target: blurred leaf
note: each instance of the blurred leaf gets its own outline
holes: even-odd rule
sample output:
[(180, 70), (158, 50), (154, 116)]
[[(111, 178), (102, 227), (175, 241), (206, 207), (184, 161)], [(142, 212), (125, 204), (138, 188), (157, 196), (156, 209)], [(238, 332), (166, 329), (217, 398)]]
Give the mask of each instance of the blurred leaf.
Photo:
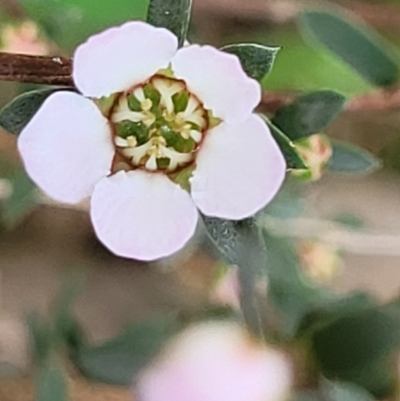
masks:
[(366, 174), (374, 172), (381, 167), (380, 161), (373, 155), (369, 152), (354, 145), (349, 143), (335, 140), (332, 140), (333, 155), (328, 163), (327, 168), (330, 172), (341, 173)]
[(11, 228), (15, 227), (21, 220), (37, 206), (37, 198), (36, 187), (27, 175), (22, 167), (19, 167), (9, 178), (12, 189), (11, 195), (4, 200), (1, 204), (1, 218), (6, 227)]
[(53, 363), (54, 364), (46, 364), (46, 366), (42, 367), (40, 371), (36, 380), (36, 394), (35, 401), (68, 401), (67, 381), (65, 376), (63, 372), (59, 366)]
[(337, 215), (332, 219), (335, 223), (336, 222), (349, 229), (355, 230), (359, 230), (365, 227), (365, 222), (362, 217), (349, 213), (341, 213)]
[(123, 385), (130, 385), (136, 376), (140, 371), (161, 349), (164, 344), (177, 330), (176, 323), (170, 319), (166, 318), (159, 318), (137, 324), (131, 326), (115, 338), (100, 346), (83, 346), (77, 351), (75, 363), (80, 370), (86, 377), (108, 383)]
[(294, 335), (302, 319), (311, 308), (319, 303), (324, 302), (332, 296), (329, 293), (316, 287), (305, 275), (299, 268), (300, 264), (299, 258), (296, 252), (293, 242), (289, 239), (276, 237), (264, 231), (264, 235), (267, 248), (267, 262), (265, 266), (268, 279), (268, 287), (267, 296), (282, 314), (282, 331), (285, 336), (290, 336)]
[(23, 129), (29, 122), (36, 113), (46, 99), (52, 94), (61, 90), (73, 90), (70, 88), (58, 87), (56, 88), (48, 88), (24, 93), (17, 97), (0, 111), (0, 126), (10, 133), (15, 135), (19, 135)]
[(322, 397), (319, 396), (313, 392), (309, 391), (302, 391), (295, 394), (294, 395), (291, 399), (291, 401), (324, 401)]
[(221, 50), (238, 56), (243, 68), (247, 75), (256, 80), (260, 81), (266, 77), (266, 76), (271, 70), (280, 47), (271, 47), (255, 44), (236, 44), (232, 45), (224, 46)]
[(308, 168), (292, 141), (275, 125), (264, 117), (268, 125), (275, 140), (280, 148), (283, 155), (286, 161), (288, 169), (298, 169), (302, 170)]
[(321, 389), (324, 399), (332, 401), (375, 401), (374, 397), (370, 394), (364, 389), (358, 386), (351, 383), (336, 382), (325, 380), (321, 384)]
[(377, 304), (370, 294), (363, 292), (355, 292), (341, 298), (334, 298), (311, 308), (303, 318), (297, 332), (297, 336), (302, 336), (311, 334), (320, 328), (324, 327), (340, 318), (353, 315), (372, 308), (376, 306)]
[(400, 156), (399, 158), (400, 150), (400, 137), (398, 137), (393, 140), (389, 141), (383, 148), (379, 154), (383, 161), (384, 166), (395, 170), (400, 172)]
[(50, 326), (44, 318), (37, 313), (31, 313), (27, 319), (27, 324), (31, 342), (32, 344), (33, 358), (35, 363), (40, 365), (44, 365), (50, 355), (53, 345), (53, 341), (52, 330)]
[(310, 93), (299, 97), (291, 104), (281, 108), (272, 119), (272, 123), (282, 130), (291, 140), (295, 140), (315, 134), (320, 133), (327, 129), (332, 122), (339, 116), (343, 109), (346, 100), (345, 97), (335, 92), (325, 90)]
[(155, 26), (167, 28), (177, 36), (179, 40), (179, 47), (183, 46), (187, 36), (192, 4), (192, 0), (150, 0), (148, 12), (147, 22)]
[(354, 69), (323, 47), (311, 47), (304, 41), (295, 29), (279, 29), (271, 31), (266, 36), (264, 27), (257, 28), (257, 34), (247, 39), (263, 44), (276, 43), (280, 45), (283, 49), (275, 60), (274, 67), (271, 72), (262, 83), (265, 89), (273, 91), (294, 91), (306, 93), (323, 89), (327, 89), (339, 92), (349, 98), (371, 92), (375, 87), (360, 76)]
[(57, 298), (54, 306), (53, 319), (53, 332), (54, 340), (58, 346), (66, 344), (70, 352), (76, 352), (83, 344), (84, 335), (83, 330), (75, 318), (74, 313), (74, 305), (77, 298), (81, 291), (84, 280), (83, 275), (75, 271), (72, 275), (67, 276), (63, 284), (60, 294)]
[(362, 369), (380, 361), (388, 356), (400, 346), (400, 308), (394, 304), (369, 308), (339, 317), (315, 330), (311, 337), (313, 351), (317, 363), (328, 377), (336, 377), (343, 380), (349, 380), (353, 375), (360, 376)]
[(56, 41), (61, 48), (69, 50), (73, 49), (91, 35), (99, 32), (109, 27), (121, 24), (127, 21), (138, 19), (145, 20), (149, 0), (112, 0), (114, 1), (100, 0), (96, 2), (92, 0), (19, 0), (31, 18), (33, 19), (43, 27), (50, 38)]
[(307, 34), (318, 41), (336, 55), (355, 69), (359, 74), (372, 83), (378, 86), (389, 86), (395, 84), (399, 78), (399, 68), (389, 54), (384, 50), (382, 45), (376, 32), (364, 25), (346, 17), (343, 14), (320, 11), (309, 11), (301, 14), (300, 20), (300, 24), (307, 37)]

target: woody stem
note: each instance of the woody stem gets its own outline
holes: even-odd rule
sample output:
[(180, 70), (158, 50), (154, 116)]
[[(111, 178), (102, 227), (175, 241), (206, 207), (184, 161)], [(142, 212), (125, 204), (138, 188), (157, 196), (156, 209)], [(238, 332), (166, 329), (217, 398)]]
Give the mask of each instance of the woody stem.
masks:
[(12, 54), (0, 52), (0, 80), (7, 81), (13, 81), (37, 84), (50, 85), (73, 86), (72, 73), (72, 60), (62, 57), (55, 57), (33, 56), (18, 54)]

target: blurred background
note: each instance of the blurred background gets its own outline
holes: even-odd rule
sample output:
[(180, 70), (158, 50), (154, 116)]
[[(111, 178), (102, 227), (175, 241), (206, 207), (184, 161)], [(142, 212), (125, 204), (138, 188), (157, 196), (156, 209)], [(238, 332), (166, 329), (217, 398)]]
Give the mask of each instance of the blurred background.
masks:
[[(400, 95), (384, 94), (323, 47), (313, 44), (298, 22), (298, 14), (306, 8), (336, 7), (359, 23), (363, 20), (379, 32), (382, 45), (400, 65), (400, 1), (345, 0), (341, 1), (261, 0), (194, 0), (190, 42), (213, 44), (218, 47), (231, 43), (252, 42), (281, 48), (272, 71), (263, 82), (264, 90), (282, 93), (328, 89), (335, 90), (350, 99), (376, 93), (379, 105), (367, 103), (361, 107), (348, 108), (326, 132), (330, 138), (345, 140), (367, 149), (382, 160), (382, 169), (368, 176), (326, 173), (316, 182), (304, 182), (291, 177), (270, 209), (271, 213), (264, 223), (281, 234), (293, 236), (301, 267), (310, 278), (343, 294), (359, 288), (368, 290), (384, 301), (400, 294)], [(71, 208), (56, 204), (37, 193), (20, 166), (14, 136), (0, 130), (0, 208), (2, 219), (0, 223), (0, 362), (7, 362), (4, 376), (10, 376), (9, 364), (24, 373), (29, 361), (22, 325), (27, 315), (35, 310), (47, 315), (64, 279), (72, 272), (83, 272), (85, 285), (76, 303), (76, 314), (93, 341), (102, 341), (115, 335), (127, 324), (157, 313), (165, 313), (183, 307), (196, 309), (208, 302), (218, 257), (201, 228), (188, 246), (177, 255), (161, 262), (149, 264), (119, 259), (110, 254), (96, 239), (85, 207)], [(130, 19), (145, 19), (148, 2), (141, 0), (0, 0), (0, 50), (26, 54), (71, 56), (76, 45), (95, 32)], [(81, 400), (127, 400), (127, 394), (116, 389), (98, 390), (83, 385), (78, 391)], [(5, 401), (30, 399), (21, 383), (8, 378), (0, 383), (0, 399)], [(34, 85), (0, 82), (0, 102), (3, 107), (23, 91), (34, 89)]]

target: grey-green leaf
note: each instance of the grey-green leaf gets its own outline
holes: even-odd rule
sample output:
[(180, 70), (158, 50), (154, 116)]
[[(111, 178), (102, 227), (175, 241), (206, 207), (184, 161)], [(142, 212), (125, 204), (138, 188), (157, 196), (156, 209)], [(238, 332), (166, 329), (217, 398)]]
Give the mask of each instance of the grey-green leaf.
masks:
[(58, 87), (54, 88), (47, 88), (24, 93), (17, 97), (0, 111), (0, 126), (11, 134), (19, 135), (24, 128), (49, 96), (54, 93), (61, 90), (74, 90), (71, 88)]
[[(253, 248), (257, 249), (257, 253), (261, 260), (264, 260), (265, 246), (260, 235), (259, 229), (252, 218), (240, 221), (233, 221), (203, 216), (203, 220), (209, 237), (216, 246), (224, 258), (231, 264), (238, 264), (243, 261), (243, 254), (248, 252), (249, 248), (245, 247), (244, 243)], [(263, 267), (262, 263), (259, 267)]]
[(272, 123), (282, 130), (291, 140), (295, 140), (315, 134), (321, 133), (328, 128), (331, 123), (339, 116), (343, 109), (346, 101), (345, 97), (340, 94), (333, 91), (323, 90), (309, 93), (298, 98), (291, 104), (281, 108), (272, 119)]
[(58, 365), (49, 363), (42, 367), (36, 380), (36, 394), (35, 401), (68, 401), (68, 397), (67, 384), (66, 377), (61, 369)]
[(178, 37), (180, 47), (183, 45), (187, 37), (187, 33), (188, 29), (191, 12), (192, 0), (150, 0), (148, 11), (147, 22), (155, 26), (167, 28)]
[(239, 273), (241, 309), (244, 319), (249, 329), (256, 335), (262, 337), (261, 317), (257, 303), (255, 288), (257, 281), (261, 274), (266, 263), (266, 247), (259, 227), (254, 219), (250, 218), (240, 221), (232, 221), (203, 216), (203, 220), (208, 234), (210, 238), (217, 247), (222, 255), (229, 263), (239, 266)]
[(367, 151), (349, 143), (335, 140), (332, 141), (333, 154), (327, 166), (328, 170), (337, 173), (367, 174), (374, 172), (382, 166), (379, 159)]
[(323, 380), (320, 387), (325, 399), (335, 401), (375, 401), (374, 397), (370, 394), (363, 388), (351, 383), (339, 382), (332, 382), (327, 380)]
[(303, 170), (308, 168), (308, 167), (293, 143), (279, 128), (266, 119), (268, 125), (275, 140), (280, 148), (283, 155), (286, 161), (288, 169), (299, 169)]
[(241, 62), (243, 68), (247, 75), (254, 79), (260, 81), (271, 71), (276, 57), (281, 47), (271, 47), (255, 44), (237, 44), (226, 46), (220, 49), (228, 53), (235, 54)]
[(177, 330), (177, 323), (168, 318), (158, 318), (128, 327), (123, 333), (101, 346), (81, 346), (77, 351), (74, 358), (74, 362), (85, 376), (89, 378), (112, 384), (127, 385), (131, 385), (133, 379), (140, 371), (160, 350), (165, 343)]
[(382, 41), (378, 36), (376, 32), (353, 19), (350, 19), (339, 13), (319, 11), (309, 11), (301, 14), (300, 21), (300, 25), (306, 35), (305, 36), (318, 41), (329, 50), (357, 71), (360, 75), (373, 84), (379, 86), (389, 86), (395, 84), (399, 78), (399, 68), (389, 53), (383, 47)]

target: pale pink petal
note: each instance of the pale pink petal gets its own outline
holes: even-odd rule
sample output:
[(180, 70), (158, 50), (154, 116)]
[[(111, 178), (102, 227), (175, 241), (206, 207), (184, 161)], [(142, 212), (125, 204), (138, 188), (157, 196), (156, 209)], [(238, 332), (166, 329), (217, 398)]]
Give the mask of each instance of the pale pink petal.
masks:
[(147, 261), (161, 258), (172, 254), (182, 248), (193, 235), (197, 224), (198, 212), (188, 193), (168, 179), (165, 175), (137, 170), (126, 173), (122, 171), (101, 181), (96, 187), (91, 200), (91, 217), (97, 236), (110, 251), (119, 256)]
[(195, 94), (207, 109), (211, 110), (216, 117), (220, 118), (229, 123), (236, 123), (245, 120), (259, 103), (261, 99), (261, 87), (256, 81), (248, 77), (244, 71), (237, 56), (220, 51), (212, 47), (208, 46), (191, 45), (180, 49), (172, 60), (172, 67), (176, 77), (185, 80), (189, 90)]
[(264, 345), (249, 337), (245, 331), (238, 324), (227, 322), (201, 323), (188, 328), (169, 345), (164, 352), (162, 357), (149, 366), (139, 378), (135, 387), (137, 400), (143, 401), (273, 401), (283, 401), (289, 396), (292, 379), (292, 373), (289, 361), (278, 351)]
[(205, 215), (234, 220), (239, 220), (253, 215), (271, 201), (279, 189), (285, 177), (286, 165), (283, 155), (273, 138), (267, 126), (259, 116), (252, 115), (242, 123), (233, 125), (222, 123), (208, 133), (196, 159), (197, 167), (191, 180), (192, 196), (197, 206)]
[(125, 91), (136, 85), (145, 81), (153, 75), (160, 69), (168, 66), (171, 59), (177, 50), (178, 42), (176, 36), (164, 28), (157, 28), (143, 22), (136, 21), (127, 23), (121, 26), (109, 29), (91, 37), (76, 49), (73, 60), (73, 78), (76, 86), (85, 96), (96, 97), (108, 96), (113, 93)]
[(111, 131), (107, 121), (93, 102), (75, 93), (69, 92), (57, 92), (49, 97), (19, 136), (18, 147), (28, 174), (37, 185), (51, 197), (59, 201), (70, 203), (76, 203), (92, 194), (95, 184), (102, 178), (109, 174), (115, 151), (111, 139)]

